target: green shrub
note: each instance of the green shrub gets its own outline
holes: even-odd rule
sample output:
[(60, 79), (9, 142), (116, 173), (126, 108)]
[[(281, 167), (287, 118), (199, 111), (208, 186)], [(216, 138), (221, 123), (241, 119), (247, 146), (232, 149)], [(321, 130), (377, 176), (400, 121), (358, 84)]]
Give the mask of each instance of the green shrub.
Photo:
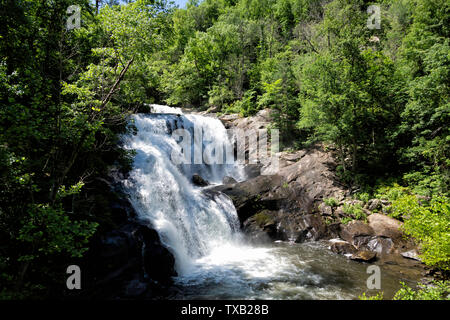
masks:
[(397, 292), (393, 298), (393, 300), (450, 300), (450, 281), (434, 281), (433, 284), (426, 286), (428, 285), (419, 284), (419, 289), (415, 290), (409, 287), (405, 283), (401, 283), (403, 288)]
[(362, 220), (367, 221), (367, 216), (360, 204), (356, 204), (352, 205), (348, 204), (344, 204), (343, 208), (343, 212), (346, 214), (351, 215), (354, 219), (358, 220)]
[(404, 232), (419, 241), (421, 246), (421, 257), (426, 264), (435, 267), (445, 270), (450, 270), (450, 206), (448, 197), (435, 197), (430, 201), (429, 205), (422, 205), (412, 196), (404, 196), (393, 203), (394, 216), (402, 214), (405, 218), (405, 222), (403, 226)]
[(345, 225), (354, 220), (352, 219), (354, 218), (349, 217), (345, 217), (341, 219), (341, 223)]
[(339, 202), (337, 199), (333, 198), (326, 198), (323, 200), (326, 205), (332, 207), (338, 207), (336, 206), (340, 203)]
[(375, 295), (371, 296), (367, 296), (366, 293), (364, 293), (358, 297), (360, 301), (361, 300), (383, 300), (383, 292), (379, 293)]
[(375, 197), (379, 199), (389, 200), (390, 201), (394, 201), (401, 197), (405, 195), (411, 194), (409, 188), (400, 186), (399, 184), (395, 183), (391, 186), (384, 186), (380, 187), (376, 190)]
[(359, 193), (355, 195), (355, 197), (356, 199), (364, 202), (365, 203), (366, 203), (370, 200), (370, 196), (369, 193), (365, 192), (361, 192), (363, 193)]
[[(417, 289), (413, 289), (407, 286), (405, 283), (401, 282), (402, 288), (395, 293), (393, 300), (450, 300), (450, 281), (435, 281), (430, 285), (419, 284)], [(369, 296), (364, 293), (358, 297), (361, 300), (383, 300), (383, 291), (373, 296)]]

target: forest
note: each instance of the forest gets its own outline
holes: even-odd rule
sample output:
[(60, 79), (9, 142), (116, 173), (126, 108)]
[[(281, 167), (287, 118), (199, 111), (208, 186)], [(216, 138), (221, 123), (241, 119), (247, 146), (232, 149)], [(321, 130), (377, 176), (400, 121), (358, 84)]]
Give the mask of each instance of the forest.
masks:
[[(94, 235), (111, 225), (111, 212), (105, 209), (103, 196), (96, 185), (98, 179), (107, 175), (112, 166), (126, 173), (132, 165), (132, 153), (120, 148), (120, 136), (128, 130), (129, 115), (149, 111), (147, 104), (154, 103), (246, 117), (265, 109), (273, 110), (272, 127), (280, 130), (282, 150), (299, 150), (319, 143), (333, 151), (339, 164), (336, 170), (343, 184), (354, 190), (357, 199), (387, 198), (393, 203), (391, 215), (404, 222), (405, 232), (421, 243), (423, 262), (449, 276), (450, 260), (450, 2), (445, 0), (380, 0), (376, 3), (360, 0), (191, 0), (184, 9), (167, 0), (105, 1), (72, 0), (0, 0), (0, 299), (21, 299), (51, 296), (66, 282), (60, 267), (75, 259), (82, 260)], [(373, 4), (379, 5), (381, 15), (380, 28), (370, 27), (370, 14), (366, 9)], [(73, 12), (67, 8), (78, 5), (81, 22), (79, 27), (67, 28)]]

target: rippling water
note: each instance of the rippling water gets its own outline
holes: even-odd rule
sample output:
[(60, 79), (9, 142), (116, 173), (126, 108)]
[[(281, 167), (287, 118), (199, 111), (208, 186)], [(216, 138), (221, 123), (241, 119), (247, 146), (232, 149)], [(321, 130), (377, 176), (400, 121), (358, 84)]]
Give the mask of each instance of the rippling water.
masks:
[[(218, 248), (209, 255), (197, 260), (189, 273), (177, 278), (176, 282), (181, 291), (176, 299), (229, 299), (233, 300), (246, 299), (282, 300), (289, 299), (356, 299), (364, 292), (375, 294), (378, 290), (368, 290), (366, 282), (370, 275), (367, 271), (368, 264), (358, 263), (333, 253), (328, 249), (327, 244), (322, 242), (299, 244), (282, 242), (268, 247), (236, 246), (228, 245)], [(417, 274), (413, 275), (403, 276), (396, 271), (390, 269), (385, 266), (381, 266), (381, 290), (386, 298), (391, 298), (400, 287), (399, 281), (404, 281), (411, 285), (415, 284)]]

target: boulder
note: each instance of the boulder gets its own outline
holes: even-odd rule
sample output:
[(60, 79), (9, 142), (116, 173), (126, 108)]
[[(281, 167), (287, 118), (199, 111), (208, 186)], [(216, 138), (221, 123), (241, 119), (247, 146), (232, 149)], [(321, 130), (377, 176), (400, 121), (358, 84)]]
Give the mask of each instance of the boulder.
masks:
[(370, 228), (371, 228), (376, 236), (378, 236), (392, 239), (394, 243), (398, 243), (402, 242), (403, 234), (401, 230), (402, 223), (401, 222), (390, 217), (386, 216), (382, 214), (375, 213), (368, 216), (368, 220)]
[(362, 243), (369, 239), (375, 234), (371, 227), (362, 221), (355, 220), (350, 222), (346, 225), (341, 225), (340, 236), (343, 239), (359, 248)]
[(370, 251), (362, 250), (363, 251), (359, 251), (351, 256), (350, 259), (355, 261), (362, 262), (371, 262), (375, 260), (376, 258), (376, 253)]
[(333, 241), (330, 247), (331, 251), (337, 254), (345, 255), (350, 254), (354, 254), (358, 251), (357, 250), (353, 245), (346, 241), (339, 240), (337, 241)]
[(204, 179), (198, 174), (194, 174), (192, 178), (192, 181), (194, 185), (201, 187), (205, 187), (209, 185), (209, 182)]
[(333, 208), (330, 206), (329, 206), (324, 203), (323, 203), (319, 205), (319, 211), (322, 216), (332, 216), (333, 214)]
[(174, 267), (175, 263), (175, 259), (168, 249), (161, 245), (160, 239), (158, 234), (155, 230), (145, 226), (140, 226), (134, 233), (142, 243), (142, 258), (145, 276), (157, 281), (168, 282), (172, 277), (177, 275)]
[(409, 251), (401, 253), (401, 257), (402, 256), (407, 259), (410, 259), (418, 261), (422, 261), (417, 251), (413, 249)]
[(298, 218), (296, 225), (295, 236), (296, 240), (294, 241), (297, 243), (301, 243), (307, 241), (316, 241), (324, 238), (328, 235), (326, 226), (320, 215), (308, 214)]
[(370, 251), (375, 252), (379, 254), (386, 254), (391, 253), (394, 246), (392, 239), (387, 237), (386, 237), (377, 236), (373, 237), (368, 241), (366, 246)]

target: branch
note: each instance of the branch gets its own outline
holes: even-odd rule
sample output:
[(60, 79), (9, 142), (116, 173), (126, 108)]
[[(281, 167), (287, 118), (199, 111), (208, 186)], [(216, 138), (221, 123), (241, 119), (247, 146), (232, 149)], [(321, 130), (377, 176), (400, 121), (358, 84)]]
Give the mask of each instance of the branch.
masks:
[(103, 109), (110, 100), (116, 89), (122, 80), (125, 74), (129, 68), (132, 63), (134, 59), (131, 59), (127, 64), (120, 74), (113, 86), (110, 90), (106, 97), (102, 100), (102, 105), (101, 103), (100, 109)]

